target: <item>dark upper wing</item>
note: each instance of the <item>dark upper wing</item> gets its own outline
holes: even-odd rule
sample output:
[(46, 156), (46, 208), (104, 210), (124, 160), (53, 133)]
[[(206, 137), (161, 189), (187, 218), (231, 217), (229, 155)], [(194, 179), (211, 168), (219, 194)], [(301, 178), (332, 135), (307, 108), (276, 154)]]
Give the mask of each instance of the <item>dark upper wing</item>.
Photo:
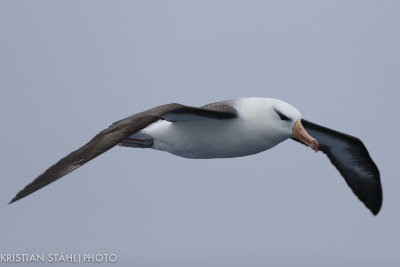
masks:
[(11, 200), (9, 204), (18, 200), (34, 192), (56, 180), (69, 173), (121, 142), (131, 135), (165, 116), (181, 116), (194, 115), (200, 117), (215, 119), (228, 119), (237, 117), (235, 112), (222, 111), (185, 106), (180, 104), (173, 103), (156, 107), (140, 113), (136, 114), (114, 123), (109, 127), (98, 134), (86, 144), (63, 158), (49, 168), (23, 189)]
[(379, 212), (382, 202), (382, 191), (379, 170), (371, 158), (366, 148), (360, 139), (310, 122), (306, 120), (302, 119), (302, 123), (307, 132), (319, 142), (319, 149), (326, 154), (332, 163), (339, 171), (351, 188), (354, 193), (371, 211), (375, 215)]
[[(179, 109), (173, 112), (169, 112), (169, 113), (165, 115), (161, 118), (172, 122), (179, 121), (197, 120), (218, 119), (224, 119), (235, 118), (237, 117), (237, 113), (236, 109), (232, 106), (233, 102), (232, 100), (217, 102), (205, 105), (200, 108), (187, 107), (187, 106), (183, 109)], [(190, 112), (187, 110), (190, 109)]]

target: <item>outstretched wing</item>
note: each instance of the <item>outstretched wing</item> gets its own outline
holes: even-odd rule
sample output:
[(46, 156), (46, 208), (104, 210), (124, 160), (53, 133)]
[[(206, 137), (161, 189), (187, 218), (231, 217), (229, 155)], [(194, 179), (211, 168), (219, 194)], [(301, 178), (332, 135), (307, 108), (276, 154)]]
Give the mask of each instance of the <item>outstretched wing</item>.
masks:
[(371, 158), (366, 148), (360, 139), (310, 122), (306, 120), (302, 119), (302, 123), (307, 132), (319, 142), (319, 150), (326, 154), (332, 163), (338, 170), (341, 174), (354, 193), (366, 206), (375, 215), (379, 212), (382, 202), (382, 191), (379, 170)]
[(146, 127), (152, 123), (164, 118), (164, 116), (176, 120), (193, 116), (200, 118), (217, 119), (229, 119), (237, 117), (236, 112), (232, 111), (192, 107), (174, 103), (156, 107), (140, 113), (131, 116), (114, 123), (106, 129), (102, 131), (86, 144), (63, 158), (49, 168), (23, 189), (11, 200), (9, 204), (14, 202), (34, 192), (78, 168), (87, 162), (113, 147), (135, 133)]

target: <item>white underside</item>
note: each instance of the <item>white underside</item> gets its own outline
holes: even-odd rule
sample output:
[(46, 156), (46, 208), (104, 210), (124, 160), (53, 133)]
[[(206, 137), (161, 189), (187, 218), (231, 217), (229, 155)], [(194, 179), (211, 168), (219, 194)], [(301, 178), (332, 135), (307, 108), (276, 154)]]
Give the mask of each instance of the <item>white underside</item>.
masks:
[[(252, 106), (247, 109), (246, 105), (241, 105), (236, 107), (239, 113), (239, 118), (220, 120), (215, 119), (189, 120), (171, 122), (162, 120), (152, 124), (145, 128), (140, 132), (150, 135), (153, 139), (153, 149), (166, 151), (179, 156), (187, 158), (222, 158), (239, 157), (258, 153), (268, 149), (276, 145), (285, 140), (290, 136), (290, 132), (283, 132), (276, 128), (272, 125), (266, 130), (268, 126), (264, 115), (260, 121), (260, 116)], [(246, 114), (244, 117), (240, 114)]]
[(160, 121), (149, 126), (144, 132), (152, 136), (154, 140), (153, 149), (166, 151), (179, 156), (187, 158), (221, 158), (238, 157), (258, 153), (267, 149), (277, 144), (273, 143), (266, 144), (256, 138), (251, 138), (242, 131), (237, 130), (233, 121), (225, 121), (209, 120), (211, 121), (177, 122), (172, 123), (165, 121)]

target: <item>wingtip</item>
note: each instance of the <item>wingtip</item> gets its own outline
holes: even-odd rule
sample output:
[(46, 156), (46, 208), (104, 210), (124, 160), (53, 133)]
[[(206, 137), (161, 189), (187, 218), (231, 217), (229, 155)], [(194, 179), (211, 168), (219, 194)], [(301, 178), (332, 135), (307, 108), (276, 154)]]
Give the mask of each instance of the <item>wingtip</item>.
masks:
[(375, 210), (371, 209), (372, 214), (375, 216), (377, 216), (380, 210), (380, 209)]
[[(382, 204), (382, 197), (380, 197), (379, 200), (372, 204), (371, 206), (370, 202), (368, 206), (367, 204), (366, 206), (371, 212), (374, 216), (378, 215), (379, 211), (380, 212)], [(380, 196), (382, 196), (381, 194)]]
[(381, 205), (380, 205), (374, 208), (370, 208), (371, 211), (374, 216), (378, 215), (379, 211), (380, 213)]
[(10, 199), (12, 200), (8, 202), (8, 206), (9, 205), (13, 203), (19, 199), (16, 197), (12, 198), (14, 199)]
[(20, 193), (24, 191), (22, 190), (14, 196), (8, 204), (9, 205), (25, 197), (27, 195), (25, 194)]

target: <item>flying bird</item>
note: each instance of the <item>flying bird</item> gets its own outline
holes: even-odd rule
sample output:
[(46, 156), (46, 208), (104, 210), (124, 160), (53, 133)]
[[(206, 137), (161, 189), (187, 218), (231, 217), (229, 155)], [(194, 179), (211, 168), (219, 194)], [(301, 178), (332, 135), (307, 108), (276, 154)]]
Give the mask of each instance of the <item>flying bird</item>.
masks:
[(98, 134), (85, 145), (69, 154), (50, 167), (18, 193), (10, 202), (14, 202), (34, 192), (71, 172), (97, 156), (117, 145), (136, 148), (150, 148), (168, 152), (181, 157), (196, 159), (227, 158), (247, 156), (267, 150), (290, 138), (312, 148), (316, 152), (321, 151), (327, 155), (331, 162), (338, 170), (354, 193), (375, 216), (379, 212), (382, 202), (382, 191), (379, 171), (361, 140), (357, 138), (316, 124), (302, 118), (300, 112), (293, 106), (283, 101), (272, 98), (239, 98), (239, 99), (216, 102), (200, 107), (195, 107), (174, 103), (163, 105), (138, 113), (116, 122)]

